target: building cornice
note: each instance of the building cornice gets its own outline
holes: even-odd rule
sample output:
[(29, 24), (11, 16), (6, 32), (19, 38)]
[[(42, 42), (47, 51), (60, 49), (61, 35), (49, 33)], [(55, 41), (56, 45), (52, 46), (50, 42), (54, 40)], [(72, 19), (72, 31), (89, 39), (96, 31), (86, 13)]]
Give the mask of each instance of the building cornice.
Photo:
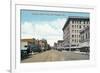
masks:
[(63, 31), (65, 28), (66, 27), (69, 25), (70, 20), (77, 20), (78, 21), (85, 20), (89, 21), (89, 17), (76, 16), (69, 16), (63, 28), (62, 29)]

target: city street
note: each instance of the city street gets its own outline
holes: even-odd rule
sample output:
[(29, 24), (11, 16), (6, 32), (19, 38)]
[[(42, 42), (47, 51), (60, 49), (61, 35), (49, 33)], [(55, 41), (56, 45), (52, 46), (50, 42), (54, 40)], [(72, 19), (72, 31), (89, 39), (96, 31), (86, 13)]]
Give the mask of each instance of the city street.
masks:
[(61, 52), (56, 50), (48, 50), (50, 51), (46, 51), (41, 53), (34, 54), (30, 56), (26, 59), (22, 60), (21, 63), (25, 63), (38, 62), (42, 62), (55, 61), (67, 61), (71, 60), (69, 61), (74, 60), (88, 60), (89, 59), (89, 55), (85, 54), (72, 52), (64, 51)]

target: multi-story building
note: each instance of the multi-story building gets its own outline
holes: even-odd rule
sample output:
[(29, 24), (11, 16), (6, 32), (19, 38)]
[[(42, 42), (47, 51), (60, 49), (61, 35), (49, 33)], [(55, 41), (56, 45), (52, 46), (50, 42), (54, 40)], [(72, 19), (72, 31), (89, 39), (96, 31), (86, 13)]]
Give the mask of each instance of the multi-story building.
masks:
[(54, 49), (57, 49), (57, 43), (55, 41), (54, 45)]
[(33, 45), (34, 42), (33, 39), (27, 38), (29, 39), (21, 39), (21, 50), (26, 50), (28, 45)]
[(57, 45), (57, 50), (63, 50), (63, 40), (58, 40)]
[(66, 49), (73, 50), (77, 49), (79, 46), (79, 42), (80, 44), (79, 40), (80, 42), (80, 31), (86, 27), (89, 26), (90, 22), (89, 21), (89, 17), (75, 17), (77, 16), (74, 17), (70, 16), (72, 17), (68, 17), (68, 18), (62, 30), (63, 30), (63, 36), (64, 44), (63, 45)]
[(47, 40), (43, 39), (41, 40), (39, 40), (39, 44), (41, 48), (43, 51), (48, 49), (48, 47)]
[(41, 49), (43, 51), (48, 49), (48, 45), (50, 45), (46, 42), (48, 41), (44, 39), (40, 40), (33, 38), (28, 38), (24, 39), (21, 39), (21, 51), (23, 49), (27, 49), (27, 47), (25, 47), (29, 45), (32, 46), (39, 46)]
[(80, 36), (81, 38), (79, 46), (80, 46), (80, 51), (85, 52), (89, 52), (90, 44), (89, 46), (90, 42), (90, 29), (88, 25), (87, 27), (80, 31)]

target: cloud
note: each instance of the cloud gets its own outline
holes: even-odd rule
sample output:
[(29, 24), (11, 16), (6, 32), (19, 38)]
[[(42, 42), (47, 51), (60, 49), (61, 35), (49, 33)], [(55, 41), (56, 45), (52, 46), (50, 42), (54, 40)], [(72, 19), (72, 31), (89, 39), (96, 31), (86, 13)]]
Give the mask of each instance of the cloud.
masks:
[(21, 38), (32, 38), (34, 33), (34, 27), (31, 22), (25, 22), (25, 23), (21, 25)]
[(66, 19), (64, 18), (62, 19), (57, 19), (53, 21), (47, 22), (49, 21), (37, 22), (39, 23), (31, 22), (24, 22), (24, 24), (21, 24), (21, 38), (31, 38), (42, 39), (46, 39), (47, 40), (49, 44), (53, 46), (53, 43), (59, 41), (57, 40), (61, 40), (63, 37), (62, 27), (63, 27), (66, 21)]

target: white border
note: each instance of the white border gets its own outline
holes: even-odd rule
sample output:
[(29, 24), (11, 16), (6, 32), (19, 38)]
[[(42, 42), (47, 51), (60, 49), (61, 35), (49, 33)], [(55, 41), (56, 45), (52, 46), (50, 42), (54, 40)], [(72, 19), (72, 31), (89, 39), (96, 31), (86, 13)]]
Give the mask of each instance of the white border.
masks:
[[(11, 26), (12, 30), (12, 45), (11, 54), (12, 52), (11, 57), (12, 55), (11, 62), (11, 71), (14, 72), (18, 72), (23, 71), (21, 72), (30, 71), (35, 71), (33, 72), (37, 71), (42, 70), (40, 71), (45, 70), (59, 69), (74, 68), (78, 68), (83, 67), (94, 66), (95, 64), (95, 40), (94, 41), (95, 37), (95, 12), (94, 8), (87, 8), (86, 6), (86, 8), (74, 6), (74, 7), (57, 6), (50, 6), (34, 5), (26, 5), (16, 4), (14, 8), (13, 6), (14, 11), (13, 9), (12, 14), (12, 28)], [(55, 62), (50, 62), (34, 63), (20, 64), (20, 42), (19, 44), (20, 40), (20, 9), (24, 9), (37, 10), (42, 10), (57, 11), (63, 11), (78, 12), (89, 12), (90, 14), (90, 50), (91, 48), (90, 56), (90, 60), (76, 61), (71, 61)]]

